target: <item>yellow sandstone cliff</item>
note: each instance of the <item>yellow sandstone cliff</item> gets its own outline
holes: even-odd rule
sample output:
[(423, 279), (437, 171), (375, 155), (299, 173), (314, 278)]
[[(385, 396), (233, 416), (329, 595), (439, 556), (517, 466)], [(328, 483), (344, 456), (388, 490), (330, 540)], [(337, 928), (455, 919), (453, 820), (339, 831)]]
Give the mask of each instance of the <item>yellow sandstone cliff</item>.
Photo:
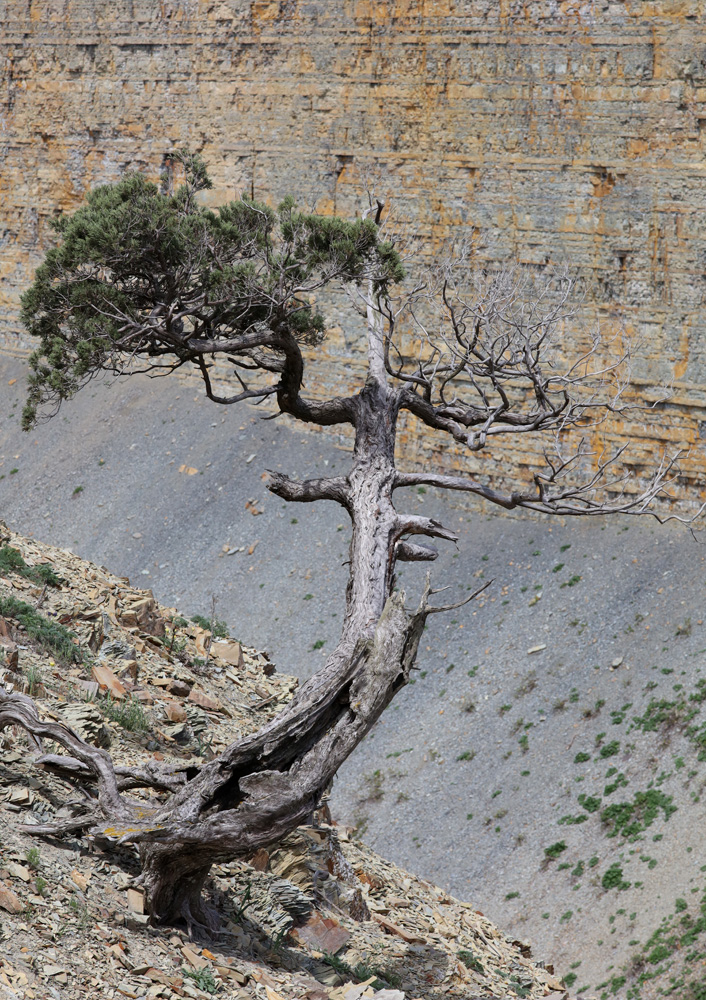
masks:
[[(691, 447), (684, 481), (698, 490), (705, 432), (703, 291), (706, 287), (704, 123), (706, 119), (706, 10), (700, 0), (556, 0), (337, 0), (7, 0), (0, 10), (0, 337), (16, 337), (18, 299), (49, 240), (47, 222), (59, 209), (74, 210), (92, 185), (116, 178), (126, 166), (159, 173), (165, 151), (181, 143), (200, 149), (211, 167), (218, 201), (244, 191), (273, 202), (288, 191), (323, 212), (354, 213), (367, 178), (396, 197), (398, 215), (432, 244), (473, 226), (487, 233), (493, 260), (569, 261), (589, 282), (576, 328), (598, 324), (607, 333), (623, 328), (640, 341), (634, 374), (642, 400), (656, 400), (664, 383), (674, 384), (671, 401), (608, 429), (609, 444), (633, 438), (632, 463), (639, 473), (661, 450)], [(322, 391), (344, 378), (336, 359), (356, 353), (348, 331), (335, 329), (328, 343)], [(505, 443), (499, 454), (510, 479), (535, 462), (540, 447)], [(434, 439), (417, 437), (411, 427), (407, 447), (420, 462), (436, 458)]]

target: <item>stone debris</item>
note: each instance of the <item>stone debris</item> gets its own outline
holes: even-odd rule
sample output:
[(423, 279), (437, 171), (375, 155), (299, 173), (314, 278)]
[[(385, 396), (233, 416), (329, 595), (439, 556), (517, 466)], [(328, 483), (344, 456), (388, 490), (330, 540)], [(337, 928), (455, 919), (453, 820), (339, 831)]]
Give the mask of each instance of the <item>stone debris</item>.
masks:
[[(90, 837), (32, 838), (20, 830), (21, 824), (80, 814), (85, 793), (32, 762), (33, 752), (24, 733), (7, 731), (0, 735), (0, 996), (39, 999), (208, 997), (216, 989), (232, 1000), (405, 1000), (569, 997), (549, 966), (535, 965), (523, 943), (511, 941), (473, 907), (382, 859), (331, 821), (324, 804), (314, 825), (301, 827), (278, 844), (247, 859), (214, 866), (204, 891), (223, 918), (222, 935), (192, 940), (178, 929), (149, 927), (142, 890), (132, 882), (140, 871), (133, 848), (111, 854)], [(36, 607), (41, 597), (41, 615), (68, 628), (83, 654), (74, 664), (32, 641), (13, 618), (0, 619), (0, 650), (17, 646), (18, 658), (0, 664), (0, 684), (32, 692), (41, 714), (65, 722), (87, 741), (109, 749), (116, 764), (133, 765), (154, 760), (198, 768), (235, 740), (263, 725), (290, 699), (298, 681), (277, 673), (269, 658), (232, 640), (213, 641), (209, 631), (157, 603), (151, 594), (70, 553), (12, 534), (0, 521), (0, 545), (16, 547), (27, 565), (49, 563), (63, 583), (43, 589), (13, 572), (0, 578), (0, 598), (13, 596)], [(140, 789), (129, 792), (149, 809), (156, 792)]]
[(92, 703), (84, 703), (68, 702), (57, 707), (56, 716), (64, 723), (71, 728), (87, 742), (106, 749), (111, 747), (111, 734), (100, 711)]

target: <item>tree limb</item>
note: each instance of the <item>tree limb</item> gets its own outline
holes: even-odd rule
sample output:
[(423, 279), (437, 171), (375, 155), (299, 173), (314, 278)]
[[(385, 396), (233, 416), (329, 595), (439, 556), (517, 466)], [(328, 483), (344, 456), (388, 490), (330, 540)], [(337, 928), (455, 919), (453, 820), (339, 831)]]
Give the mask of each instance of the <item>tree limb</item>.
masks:
[(266, 470), (270, 478), (266, 485), (269, 491), (285, 500), (295, 502), (314, 502), (320, 500), (332, 500), (347, 508), (349, 504), (350, 487), (348, 481), (345, 477), (334, 477), (296, 481), (281, 472)]
[(433, 561), (437, 559), (439, 554), (437, 549), (433, 547), (414, 543), (406, 540), (401, 540), (396, 543), (394, 551), (395, 559), (399, 561)]
[(44, 721), (39, 717), (35, 703), (27, 696), (17, 693), (9, 694), (0, 684), (0, 730), (10, 725), (19, 725), (39, 742), (43, 739), (53, 740), (66, 748), (94, 775), (97, 782), (99, 803), (105, 814), (128, 820), (132, 811), (120, 796), (112, 759), (106, 751), (85, 742), (73, 730), (61, 723)]

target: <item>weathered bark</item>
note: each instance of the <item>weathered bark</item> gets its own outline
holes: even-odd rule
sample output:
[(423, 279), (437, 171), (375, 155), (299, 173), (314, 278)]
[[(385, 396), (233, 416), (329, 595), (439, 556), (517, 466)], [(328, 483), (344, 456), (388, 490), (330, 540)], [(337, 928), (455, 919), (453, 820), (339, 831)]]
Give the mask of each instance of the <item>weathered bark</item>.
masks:
[[(408, 679), (427, 614), (426, 591), (416, 612), (405, 609), (403, 594), (393, 592), (395, 559), (431, 559), (436, 552), (402, 539), (404, 534), (422, 534), (454, 539), (455, 535), (428, 518), (398, 515), (392, 500), (396, 479), (394, 455), (400, 392), (371, 375), (359, 395), (347, 403), (356, 435), (352, 467), (348, 476), (298, 483), (273, 473), (271, 491), (291, 501), (333, 500), (345, 507), (351, 518), (350, 573), (341, 638), (323, 668), (302, 687), (287, 706), (261, 730), (234, 743), (190, 778), (167, 767), (114, 768), (107, 754), (85, 743), (61, 723), (42, 724), (30, 699), (0, 693), (0, 726), (18, 722), (37, 738), (52, 738), (70, 750), (72, 757), (45, 755), (36, 762), (57, 773), (97, 784), (99, 794), (93, 809), (69, 822), (72, 829), (87, 828), (101, 839), (138, 843), (148, 910), (155, 922), (183, 921), (213, 929), (216, 917), (202, 899), (202, 887), (211, 865), (271, 844), (310, 818), (334, 775)], [(140, 784), (172, 792), (165, 802), (146, 811), (144, 803), (131, 802), (121, 793)], [(49, 823), (27, 831), (41, 834), (56, 829)]]
[(175, 852), (173, 847), (159, 844), (141, 845), (139, 852), (142, 872), (138, 881), (145, 892), (149, 912), (154, 923), (163, 924), (185, 921), (190, 928), (199, 927), (211, 932), (217, 930), (219, 923), (217, 912), (203, 899), (203, 887), (212, 864), (230, 857), (227, 853), (220, 857), (212, 851), (198, 847)]

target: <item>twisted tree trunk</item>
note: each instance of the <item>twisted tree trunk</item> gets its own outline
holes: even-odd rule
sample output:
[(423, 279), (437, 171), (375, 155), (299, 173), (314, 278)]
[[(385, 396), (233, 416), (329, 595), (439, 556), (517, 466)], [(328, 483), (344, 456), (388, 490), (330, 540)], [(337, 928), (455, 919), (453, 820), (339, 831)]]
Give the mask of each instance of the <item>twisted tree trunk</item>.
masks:
[[(347, 477), (297, 483), (273, 473), (269, 489), (291, 501), (336, 500), (351, 516), (350, 572), (341, 638), (322, 669), (300, 688), (288, 705), (262, 729), (237, 741), (189, 779), (169, 768), (114, 769), (108, 755), (85, 743), (59, 723), (40, 723), (30, 699), (0, 693), (0, 726), (18, 722), (37, 737), (58, 740), (76, 757), (45, 756), (38, 761), (56, 772), (98, 781), (101, 793), (96, 810), (73, 821), (73, 828), (89, 828), (96, 836), (138, 844), (148, 911), (155, 922), (184, 921), (213, 929), (218, 920), (202, 900), (202, 886), (212, 864), (247, 855), (278, 840), (311, 817), (332, 778), (409, 677), (429, 608), (425, 596), (414, 613), (405, 608), (403, 594), (393, 592), (395, 559), (432, 559), (435, 551), (400, 540), (404, 533), (424, 533), (454, 539), (453, 534), (429, 519), (398, 515), (392, 500), (396, 482), (394, 452), (400, 390), (390, 391), (384, 380), (371, 376), (354, 402), (355, 447), (352, 467)], [(121, 790), (142, 784), (169, 790), (173, 793), (148, 815), (143, 804), (127, 800)], [(34, 833), (56, 832), (57, 825), (27, 828)]]

